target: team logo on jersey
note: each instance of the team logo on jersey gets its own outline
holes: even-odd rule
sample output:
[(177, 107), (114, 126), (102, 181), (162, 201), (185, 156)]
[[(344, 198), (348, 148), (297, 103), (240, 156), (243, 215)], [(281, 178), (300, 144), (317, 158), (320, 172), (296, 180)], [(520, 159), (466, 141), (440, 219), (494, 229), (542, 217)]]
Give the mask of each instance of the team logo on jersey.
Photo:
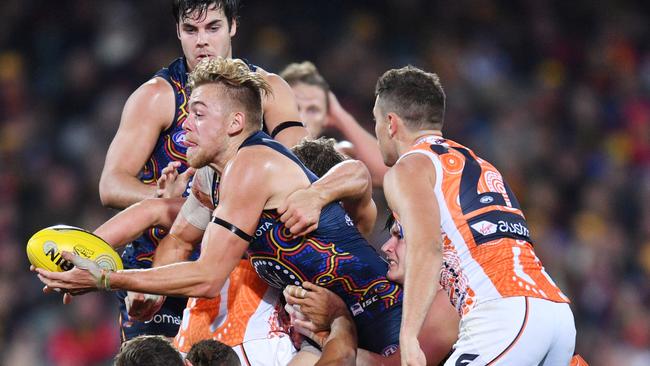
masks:
[(176, 145), (182, 146), (185, 147), (184, 143), (186, 139), (186, 133), (184, 130), (176, 132), (172, 135), (172, 139)]

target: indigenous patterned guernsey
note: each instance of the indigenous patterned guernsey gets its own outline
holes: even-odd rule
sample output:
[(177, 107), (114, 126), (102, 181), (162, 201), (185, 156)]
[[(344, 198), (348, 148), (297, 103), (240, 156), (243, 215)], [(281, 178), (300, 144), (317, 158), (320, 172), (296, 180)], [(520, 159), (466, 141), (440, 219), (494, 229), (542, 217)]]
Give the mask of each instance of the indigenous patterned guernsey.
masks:
[(502, 175), (488, 162), (476, 156), (473, 151), (453, 141), (436, 136), (424, 136), (400, 159), (411, 154), (424, 154), (430, 158), (436, 170), (436, 184), (434, 189), (440, 210), (443, 250), (443, 264), (440, 281), (461, 316), (465, 315), (478, 304), (492, 299), (517, 296), (533, 297), (561, 303), (570, 302), (545, 271), (535, 254), (526, 221), (515, 196), (503, 179)]
[[(395, 352), (399, 343), (399, 332), (401, 317), (402, 290), (400, 286), (386, 279), (387, 265), (361, 235), (339, 203), (332, 203), (323, 208), (317, 230), (305, 236), (292, 238), (289, 231), (280, 220), (276, 210), (267, 210), (261, 215), (257, 230), (247, 252), (251, 263), (260, 277), (272, 286), (281, 289), (288, 285), (299, 285), (305, 280), (328, 288), (341, 297), (348, 307), (355, 321), (358, 331), (359, 347), (386, 355)], [(311, 183), (318, 178), (303, 165), (297, 157), (283, 146), (269, 137), (266, 133), (260, 131), (253, 134), (241, 145), (240, 149), (249, 146), (265, 146), (287, 157), (300, 166)], [(218, 197), (217, 184), (213, 184), (213, 197)]]

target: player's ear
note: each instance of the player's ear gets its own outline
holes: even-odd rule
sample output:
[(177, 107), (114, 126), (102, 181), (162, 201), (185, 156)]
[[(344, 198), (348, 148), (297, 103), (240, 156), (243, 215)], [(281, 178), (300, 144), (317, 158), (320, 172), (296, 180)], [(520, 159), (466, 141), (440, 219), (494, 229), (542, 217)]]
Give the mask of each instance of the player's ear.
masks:
[(389, 134), (391, 138), (395, 136), (399, 127), (400, 121), (401, 123), (401, 118), (394, 113), (390, 112), (392, 113), (388, 113), (387, 118), (388, 121), (387, 126)]
[(227, 132), (230, 136), (237, 134), (242, 131), (245, 127), (246, 120), (243, 112), (233, 112), (230, 117), (227, 128)]
[(234, 19), (232, 19), (230, 25), (229, 34), (231, 38), (234, 37), (237, 31), (238, 22)]
[(176, 31), (177, 37), (180, 41), (181, 38), (180, 33), (180, 27), (181, 27), (180, 23), (176, 23)]

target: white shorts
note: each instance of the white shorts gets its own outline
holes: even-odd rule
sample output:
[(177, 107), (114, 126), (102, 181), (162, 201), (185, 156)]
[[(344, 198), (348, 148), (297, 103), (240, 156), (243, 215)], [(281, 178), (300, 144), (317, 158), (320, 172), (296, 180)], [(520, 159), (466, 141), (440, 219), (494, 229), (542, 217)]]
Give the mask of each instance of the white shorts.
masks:
[(255, 366), (259, 365), (264, 366), (286, 366), (291, 360), (297, 352), (292, 343), (291, 338), (287, 335), (280, 335), (273, 338), (252, 340), (247, 341), (242, 344), (232, 347), (239, 357), (242, 366), (250, 365)]
[(500, 365), (533, 366), (542, 365), (546, 366), (569, 365), (574, 352), (576, 332), (573, 315), (568, 304), (528, 297), (510, 297), (488, 301), (479, 304), (460, 320), (459, 338), (454, 346), (454, 350), (444, 366), (466, 365), (470, 366), (487, 365)]

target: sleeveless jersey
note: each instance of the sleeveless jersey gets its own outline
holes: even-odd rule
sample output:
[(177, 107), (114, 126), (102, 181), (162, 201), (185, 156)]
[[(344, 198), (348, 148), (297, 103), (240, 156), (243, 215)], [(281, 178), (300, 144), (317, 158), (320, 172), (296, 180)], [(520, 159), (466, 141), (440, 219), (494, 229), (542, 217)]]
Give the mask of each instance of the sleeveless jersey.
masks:
[[(299, 285), (304, 281), (309, 281), (330, 289), (342, 298), (352, 313), (358, 326), (381, 317), (383, 312), (393, 307), (401, 305), (402, 287), (386, 279), (387, 265), (361, 235), (339, 203), (331, 203), (322, 209), (317, 230), (303, 237), (291, 238), (290, 232), (279, 219), (279, 215), (276, 210), (267, 210), (263, 212), (253, 239), (247, 252), (253, 266), (261, 278), (273, 287), (281, 289), (290, 284)], [(264, 133), (260, 131), (249, 137), (240, 148), (257, 145), (266, 146), (284, 155), (300, 166), (312, 183), (318, 178), (303, 165), (297, 157), (287, 149)]]
[[(185, 58), (181, 57), (172, 62), (169, 66), (158, 71), (154, 76), (162, 78), (171, 85), (175, 96), (175, 115), (171, 125), (165, 130), (161, 132), (150, 158), (145, 164), (138, 178), (144, 183), (155, 184), (163, 169), (172, 161), (181, 161), (181, 167), (177, 169), (182, 174), (188, 167), (186, 153), (187, 148), (183, 143), (185, 139), (185, 133), (182, 126), (189, 113), (188, 105), (190, 93), (188, 86), (188, 71)], [(122, 256), (125, 268), (147, 268), (151, 266), (153, 255), (158, 244), (166, 234), (165, 230), (154, 228), (147, 230), (144, 234), (126, 247)], [(190, 260), (196, 260), (200, 253), (198, 248), (191, 255)], [(256, 66), (245, 61), (252, 71), (256, 71)], [(189, 189), (182, 196), (187, 197)]]
[[(222, 288), (218, 296), (213, 299), (197, 298), (189, 298), (183, 314), (181, 325), (174, 341), (175, 346), (182, 352), (187, 353), (193, 344), (204, 339), (214, 339), (233, 347), (251, 340), (272, 338), (276, 336), (289, 333), (278, 315), (282, 313), (281, 295), (278, 290), (271, 288), (259, 278), (248, 260), (241, 260)], [(218, 192), (219, 174), (208, 165), (198, 170), (194, 176), (191, 192), (181, 210), (180, 214), (197, 229), (206, 230), (212, 213), (218, 203), (218, 197), (211, 192)]]
[[(157, 179), (161, 176), (161, 172), (171, 161), (181, 161), (181, 167), (177, 170), (182, 173), (188, 168), (186, 154), (187, 149), (184, 145), (185, 131), (181, 128), (188, 114), (189, 91), (187, 87), (188, 72), (184, 58), (178, 58), (167, 67), (158, 71), (154, 76), (162, 78), (171, 85), (175, 96), (175, 115), (171, 125), (160, 134), (150, 157), (139, 174), (140, 181), (147, 184), (156, 184)], [(153, 255), (160, 240), (166, 235), (166, 231), (158, 228), (150, 228), (141, 236), (128, 245), (122, 255), (125, 268), (147, 268), (151, 267)], [(192, 256), (193, 260), (199, 257), (195, 251)], [(183, 195), (187, 197), (187, 190)]]
[(248, 341), (258, 339), (267, 339), (276, 336), (285, 336), (288, 331), (279, 317), (282, 309), (279, 292), (260, 280), (248, 261), (243, 259), (230, 275), (217, 297), (213, 299), (197, 298), (189, 298), (178, 334), (174, 340), (174, 345), (180, 352), (188, 353), (192, 345), (204, 339), (214, 339), (233, 347)]
[(399, 159), (414, 153), (427, 155), (435, 166), (436, 180), (434, 190), (440, 211), (443, 252), (443, 265), (441, 269), (440, 284), (447, 290), (451, 301), (462, 317), (479, 303), (498, 298), (517, 296), (535, 297), (556, 302), (570, 302), (548, 275), (534, 252), (526, 220), (515, 196), (499, 172), (488, 162), (476, 156), (473, 151), (453, 141), (436, 136), (426, 136), (419, 139), (413, 147)]

